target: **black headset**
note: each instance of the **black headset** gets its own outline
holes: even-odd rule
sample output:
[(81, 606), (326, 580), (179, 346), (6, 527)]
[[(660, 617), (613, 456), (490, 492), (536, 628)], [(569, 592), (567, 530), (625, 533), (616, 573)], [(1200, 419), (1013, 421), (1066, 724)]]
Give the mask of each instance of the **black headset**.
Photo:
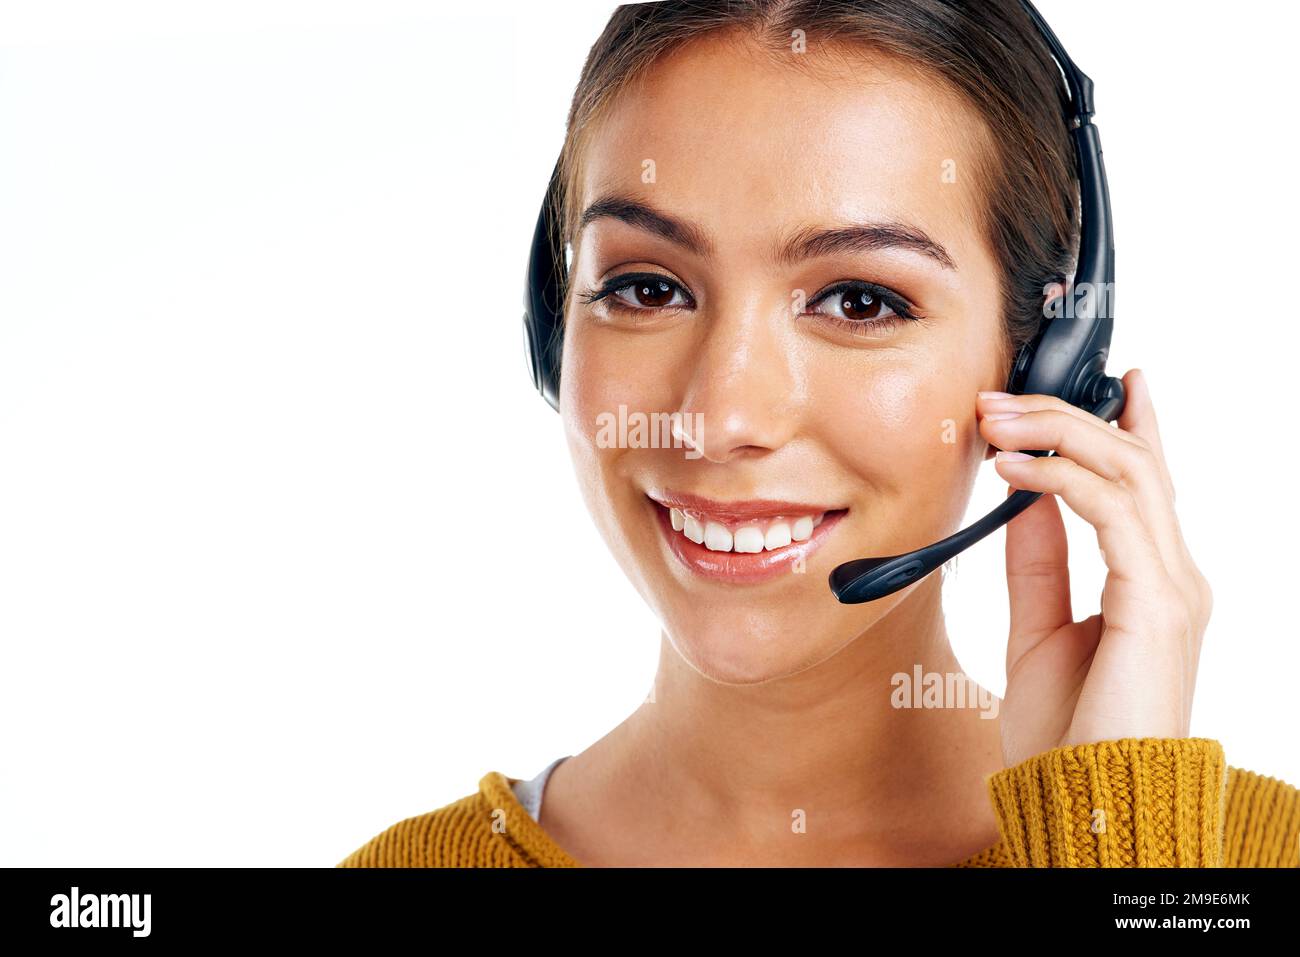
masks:
[[(1071, 103), (1065, 116), (1076, 148), (1081, 205), (1079, 252), (1072, 284), (1054, 310), (1047, 310), (1037, 336), (1020, 350), (1013, 364), (1005, 391), (1014, 394), (1054, 395), (1109, 422), (1118, 418), (1125, 404), (1123, 382), (1105, 372), (1113, 325), (1114, 247), (1110, 201), (1098, 130), (1093, 123), (1093, 83), (1066, 54), (1060, 42), (1029, 0), (1020, 1), (1053, 53), (1067, 85)], [(557, 412), (562, 344), (562, 298), (567, 269), (557, 258), (564, 244), (558, 228), (559, 165), (557, 161), (535, 228), (528, 265), (524, 320), (525, 344), (534, 386)], [(858, 559), (837, 566), (829, 576), (830, 589), (841, 603), (860, 603), (884, 597), (922, 578), (1032, 505), (1044, 493), (1018, 489), (984, 518), (938, 543), (897, 556)], [(1051, 456), (1051, 451), (1025, 450), (1035, 456)]]

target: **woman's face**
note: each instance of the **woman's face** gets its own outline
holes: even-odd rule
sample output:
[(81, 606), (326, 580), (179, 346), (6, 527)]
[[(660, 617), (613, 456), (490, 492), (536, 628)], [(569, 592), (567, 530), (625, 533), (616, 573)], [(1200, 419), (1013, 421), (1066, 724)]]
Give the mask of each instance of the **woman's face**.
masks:
[(675, 648), (698, 670), (722, 682), (751, 683), (799, 671), (830, 656), (916, 594), (919, 584), (863, 605), (840, 605), (827, 586), (832, 568), (851, 559), (899, 554), (951, 535), (963, 517), (978, 465), (991, 452), (976, 430), (975, 393), (1006, 384), (996, 266), (978, 225), (980, 187), (975, 165), (986, 143), (977, 115), (940, 86), (891, 60), (861, 58), (850, 67), (796, 70), (753, 48), (714, 38), (690, 44), (658, 64), (643, 86), (626, 91), (587, 145), (579, 188), (583, 221), (575, 238), (564, 344), (561, 403), (567, 438), (586, 501), (616, 559), (660, 617)]

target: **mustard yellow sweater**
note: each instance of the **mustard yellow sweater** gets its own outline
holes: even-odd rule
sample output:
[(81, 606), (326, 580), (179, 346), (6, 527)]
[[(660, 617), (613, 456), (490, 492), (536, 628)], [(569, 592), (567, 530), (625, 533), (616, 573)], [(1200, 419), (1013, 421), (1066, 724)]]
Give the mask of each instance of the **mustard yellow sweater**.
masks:
[[(1207, 738), (1131, 738), (1052, 749), (985, 778), (999, 822), (1001, 841), (953, 867), (1300, 867), (1300, 790), (1278, 779), (1225, 765), (1221, 743)], [(440, 808), (395, 823), (346, 857), (337, 867), (581, 867), (552, 840), (515, 797), (511, 786), (518, 780), (492, 770), (481, 778), (477, 791)]]

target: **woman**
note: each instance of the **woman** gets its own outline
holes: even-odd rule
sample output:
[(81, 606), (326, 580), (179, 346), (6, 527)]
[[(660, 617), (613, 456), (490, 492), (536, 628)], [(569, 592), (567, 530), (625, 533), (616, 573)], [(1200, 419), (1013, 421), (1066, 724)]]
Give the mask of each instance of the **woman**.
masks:
[[(621, 724), (580, 754), (558, 758), (530, 782), (489, 771), (474, 794), (386, 829), (339, 866), (904, 865), (1297, 866), (1300, 790), (1227, 764), (1217, 740), (1188, 737), (1192, 692), (1212, 594), (1181, 536), (1151, 396), (1138, 369), (1124, 375), (1128, 399), (1117, 428), (1051, 396), (1000, 394), (1017, 348), (1030, 339), (1074, 260), (1076, 183), (1059, 74), (1043, 41), (1016, 0), (968, 4), (945, 0), (742, 0), (705, 4), (673, 0), (620, 7), (589, 55), (570, 113), (562, 161), (564, 234), (574, 249), (566, 291), (561, 413), (586, 502), (616, 559), (664, 624), (654, 694)], [(1052, 459), (997, 453), (996, 469), (1011, 487), (1048, 493), (1006, 527), (1011, 623), (1006, 694), (993, 708), (963, 706), (951, 698), (962, 672), (948, 642), (938, 574), (872, 603), (840, 605), (825, 584), (834, 566), (863, 555), (896, 555), (958, 529), (980, 464), (997, 450), (1057, 449)], [(1099, 614), (1074, 623), (1059, 498), (1095, 528), (1108, 571)], [(603, 424), (620, 412), (681, 413), (673, 444), (608, 440)], [(910, 675), (941, 675), (939, 707), (904, 707)]]

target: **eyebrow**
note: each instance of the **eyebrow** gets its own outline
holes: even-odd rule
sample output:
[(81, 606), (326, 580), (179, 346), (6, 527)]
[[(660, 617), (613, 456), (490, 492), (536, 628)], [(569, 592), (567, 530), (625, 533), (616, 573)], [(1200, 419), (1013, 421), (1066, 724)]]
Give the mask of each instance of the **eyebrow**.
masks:
[[(944, 247), (918, 227), (903, 221), (863, 223), (837, 227), (804, 227), (776, 246), (772, 259), (778, 264), (789, 265), (801, 260), (840, 253), (858, 253), (890, 248), (910, 250), (931, 258), (947, 269), (956, 270), (956, 265)], [(606, 217), (615, 219), (659, 236), (700, 256), (712, 255), (716, 247), (707, 233), (697, 226), (660, 211), (648, 204), (625, 196), (611, 195), (600, 198), (587, 207), (580, 218), (579, 231), (595, 220)]]

